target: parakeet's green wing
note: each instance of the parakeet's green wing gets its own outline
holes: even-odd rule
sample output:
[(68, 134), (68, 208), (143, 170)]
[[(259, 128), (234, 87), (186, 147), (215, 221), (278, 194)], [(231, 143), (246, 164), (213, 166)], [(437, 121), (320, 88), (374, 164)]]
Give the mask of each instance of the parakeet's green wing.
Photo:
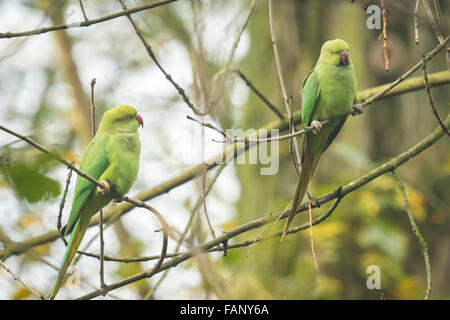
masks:
[[(317, 75), (314, 68), (307, 76), (303, 82), (301, 91), (302, 101), (302, 128), (308, 127), (311, 123), (311, 117), (315, 106), (318, 100), (320, 93), (319, 83), (317, 79)], [(306, 135), (304, 134), (301, 139), (302, 144), (302, 152), (301, 157), (303, 162), (305, 149), (306, 149)]]
[[(89, 144), (86, 150), (80, 166), (81, 171), (98, 180), (109, 165), (109, 161), (106, 150), (106, 146), (109, 139), (109, 135), (97, 135)], [(95, 187), (90, 181), (82, 177), (78, 177), (74, 193), (72, 208), (68, 222), (65, 228), (65, 235), (67, 235), (74, 227), (79, 217), (80, 210), (88, 197)]]

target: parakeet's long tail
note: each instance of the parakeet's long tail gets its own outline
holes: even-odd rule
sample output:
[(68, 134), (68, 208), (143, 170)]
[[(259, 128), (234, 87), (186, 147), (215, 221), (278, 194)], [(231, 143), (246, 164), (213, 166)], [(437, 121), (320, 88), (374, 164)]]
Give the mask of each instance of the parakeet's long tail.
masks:
[(48, 299), (54, 299), (59, 290), (62, 285), (68, 268), (78, 249), (86, 231), (89, 225), (89, 221), (85, 222), (84, 219), (79, 219), (74, 228), (69, 242), (67, 246), (61, 267), (53, 289)]
[(310, 156), (307, 152), (302, 164), (300, 175), (298, 182), (297, 187), (292, 204), (283, 233), (281, 240), (283, 239), (287, 232), (295, 214), (305, 195), (307, 191), (308, 185), (313, 177), (318, 164), (320, 159), (320, 155)]

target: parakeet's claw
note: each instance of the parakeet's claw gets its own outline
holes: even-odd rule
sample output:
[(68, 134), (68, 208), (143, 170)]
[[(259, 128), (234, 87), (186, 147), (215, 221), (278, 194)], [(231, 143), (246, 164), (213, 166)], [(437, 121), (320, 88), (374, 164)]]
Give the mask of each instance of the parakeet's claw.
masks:
[(104, 195), (110, 192), (110, 186), (108, 182), (104, 180), (100, 181), (100, 183), (101, 184), (103, 188), (97, 187), (98, 192), (102, 194), (103, 195)]
[(359, 115), (363, 113), (364, 111), (363, 107), (360, 105), (356, 103), (353, 106), (353, 110), (352, 115)]
[(315, 135), (317, 135), (320, 131), (322, 127), (322, 125), (319, 121), (315, 120), (314, 119), (311, 123), (311, 125), (313, 128), (312, 130)]

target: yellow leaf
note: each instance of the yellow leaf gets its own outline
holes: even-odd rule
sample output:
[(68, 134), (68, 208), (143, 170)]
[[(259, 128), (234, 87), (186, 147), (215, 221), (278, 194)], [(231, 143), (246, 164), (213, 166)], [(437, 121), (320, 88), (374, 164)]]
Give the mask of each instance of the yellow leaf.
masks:
[(30, 296), (31, 292), (26, 288), (22, 286), (21, 286), (17, 288), (17, 289), (13, 294), (11, 298), (13, 299), (11, 300), (23, 300)]

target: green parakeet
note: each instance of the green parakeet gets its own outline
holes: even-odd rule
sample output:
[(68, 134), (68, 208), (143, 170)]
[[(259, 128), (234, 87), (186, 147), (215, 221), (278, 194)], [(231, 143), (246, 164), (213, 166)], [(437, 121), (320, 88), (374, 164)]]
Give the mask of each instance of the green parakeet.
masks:
[(314, 126), (314, 130), (302, 136), (301, 165), (301, 170), (296, 191), (284, 231), (285, 235), (293, 218), (307, 191), (308, 185), (312, 178), (318, 165), (321, 156), (335, 138), (344, 124), (346, 117), (332, 120), (322, 127), (320, 121), (346, 115), (352, 111), (356, 96), (356, 83), (354, 67), (350, 57), (350, 52), (348, 44), (344, 40), (337, 39), (328, 41), (323, 44), (317, 64), (304, 80), (301, 91), (302, 101), (302, 127)]
[(106, 188), (102, 190), (83, 177), (78, 176), (74, 193), (71, 212), (64, 232), (64, 236), (72, 232), (55, 285), (49, 299), (55, 297), (61, 286), (68, 268), (83, 238), (92, 217), (115, 197), (125, 195), (130, 189), (137, 176), (139, 166), (140, 142), (138, 131), (139, 126), (143, 126), (143, 119), (132, 106), (120, 105), (105, 112), (102, 120), (94, 137), (87, 147), (80, 165), (80, 170), (101, 182)]

